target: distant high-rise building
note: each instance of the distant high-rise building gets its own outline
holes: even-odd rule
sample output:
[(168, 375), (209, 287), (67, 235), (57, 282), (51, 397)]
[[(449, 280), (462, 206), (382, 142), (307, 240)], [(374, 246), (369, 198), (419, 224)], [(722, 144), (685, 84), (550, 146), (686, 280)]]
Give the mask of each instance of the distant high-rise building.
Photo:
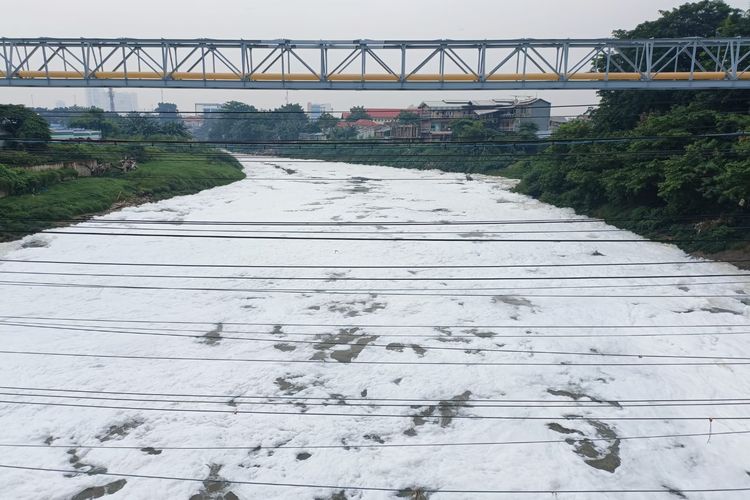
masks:
[(324, 113), (329, 113), (333, 111), (331, 104), (313, 103), (307, 102), (307, 113), (310, 119), (317, 120)]
[[(92, 107), (96, 107), (107, 111), (128, 112), (133, 112), (138, 110), (138, 99), (136, 93), (122, 92), (114, 91), (113, 99), (110, 100), (109, 90), (104, 88), (87, 88), (86, 91), (87, 106)], [(114, 110), (111, 109), (113, 103), (114, 105)]]
[(56, 101), (55, 102), (55, 108), (65, 108), (66, 106), (66, 102), (63, 100), (58, 100)]
[(131, 112), (138, 111), (138, 97), (136, 93), (129, 93), (115, 92), (114, 97), (115, 111), (122, 112)]
[(108, 93), (107, 89), (101, 88), (86, 88), (86, 105), (89, 107), (94, 107), (99, 108), (105, 110), (110, 110), (109, 102)]

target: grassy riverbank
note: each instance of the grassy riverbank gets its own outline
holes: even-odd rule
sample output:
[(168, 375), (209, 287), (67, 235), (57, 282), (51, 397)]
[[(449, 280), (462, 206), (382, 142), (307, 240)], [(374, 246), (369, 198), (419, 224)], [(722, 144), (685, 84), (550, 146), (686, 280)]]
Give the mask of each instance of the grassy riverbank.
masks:
[[(231, 155), (217, 152), (198, 154), (193, 153), (146, 150), (146, 160), (139, 164), (138, 170), (126, 173), (117, 173), (95, 177), (80, 177), (70, 176), (43, 188), (38, 193), (13, 195), (0, 199), (0, 241), (17, 239), (28, 234), (59, 225), (61, 221), (88, 216), (126, 205), (159, 200), (175, 196), (192, 194), (210, 188), (231, 183), (245, 177), (240, 165)], [(50, 171), (49, 175), (61, 171)]]

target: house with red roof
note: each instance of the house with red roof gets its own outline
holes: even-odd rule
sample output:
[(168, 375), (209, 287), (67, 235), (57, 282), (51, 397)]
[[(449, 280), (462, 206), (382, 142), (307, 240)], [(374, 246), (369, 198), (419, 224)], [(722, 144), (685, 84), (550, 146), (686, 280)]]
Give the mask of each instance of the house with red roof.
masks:
[[(393, 108), (368, 108), (364, 111), (371, 117), (371, 119), (379, 124), (383, 124), (392, 122), (396, 120), (401, 112), (409, 110)], [(349, 112), (345, 112), (341, 115), (343, 120), (347, 120), (351, 113)]]

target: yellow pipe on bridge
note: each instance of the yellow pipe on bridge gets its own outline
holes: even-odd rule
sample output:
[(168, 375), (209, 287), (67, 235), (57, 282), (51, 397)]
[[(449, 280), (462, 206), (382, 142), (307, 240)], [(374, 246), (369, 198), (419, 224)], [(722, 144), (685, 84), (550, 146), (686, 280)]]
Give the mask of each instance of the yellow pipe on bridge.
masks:
[[(309, 73), (259, 73), (242, 76), (235, 73), (216, 73), (175, 72), (167, 74), (166, 79), (198, 81), (240, 81), (244, 80), (263, 82), (313, 82), (320, 81), (320, 75)], [(729, 78), (726, 72), (666, 72), (653, 74), (650, 79), (656, 81), (720, 81)], [(599, 73), (588, 72), (568, 74), (565, 80), (598, 82), (609, 81), (641, 81), (644, 75), (640, 73)], [(550, 81), (565, 81), (557, 73), (495, 73), (484, 78), (487, 82)], [(413, 74), (405, 77), (407, 82), (479, 82), (478, 77), (472, 74)], [(164, 80), (166, 76), (157, 72), (107, 72), (101, 71), (91, 75), (92, 79), (109, 80)], [(392, 74), (367, 74), (363, 77), (359, 74), (333, 74), (327, 76), (326, 80), (332, 82), (399, 82), (399, 77)], [(24, 79), (83, 79), (84, 75), (77, 71), (31, 71), (23, 70), (15, 73), (15, 78)], [(737, 75), (739, 80), (750, 80), (750, 72)], [(0, 71), (0, 78), (5, 78), (7, 73)]]

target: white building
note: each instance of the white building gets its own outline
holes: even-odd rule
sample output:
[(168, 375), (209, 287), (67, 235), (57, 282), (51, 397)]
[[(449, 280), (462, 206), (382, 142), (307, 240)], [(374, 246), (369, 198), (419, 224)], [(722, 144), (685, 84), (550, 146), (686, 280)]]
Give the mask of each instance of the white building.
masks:
[(330, 113), (333, 111), (333, 107), (329, 104), (313, 103), (307, 102), (307, 114), (311, 120), (317, 120), (322, 114), (326, 113)]

